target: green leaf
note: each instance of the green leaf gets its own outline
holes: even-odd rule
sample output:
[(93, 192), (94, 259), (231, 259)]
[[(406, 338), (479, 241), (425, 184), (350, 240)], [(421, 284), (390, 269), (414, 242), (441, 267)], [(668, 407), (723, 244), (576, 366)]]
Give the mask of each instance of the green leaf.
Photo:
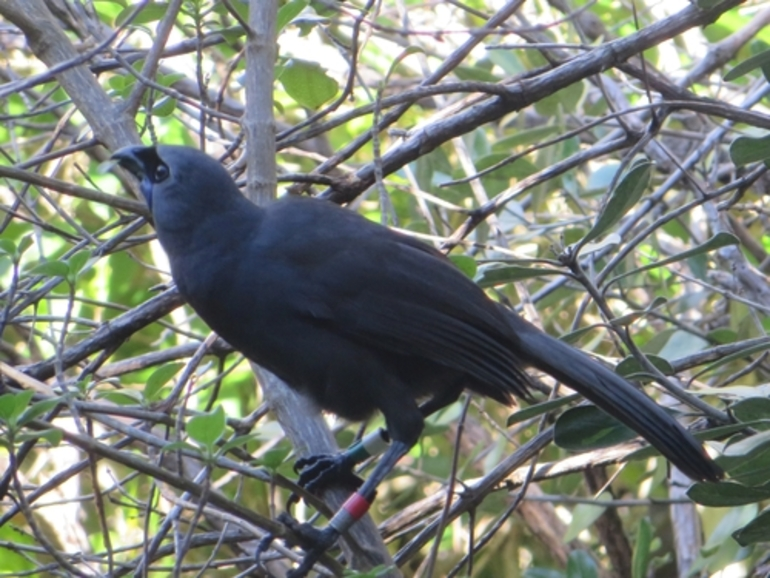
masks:
[(566, 572), (566, 578), (598, 578), (598, 573), (596, 563), (588, 552), (584, 550), (575, 550), (569, 554)]
[(568, 333), (564, 334), (559, 337), (560, 341), (570, 344), (578, 343), (585, 335), (599, 328), (603, 330), (605, 328), (597, 325), (588, 325), (577, 329)]
[(632, 557), (632, 578), (647, 578), (650, 562), (651, 546), (653, 535), (651, 524), (648, 519), (642, 518), (639, 523), (637, 531), (637, 536)]
[(770, 431), (764, 431), (753, 435), (748, 436), (736, 442), (726, 445), (723, 452), (724, 456), (735, 457), (746, 457), (755, 456), (761, 453), (766, 453), (770, 448)]
[(43, 400), (35, 403), (28, 407), (18, 419), (18, 424), (23, 425), (54, 408), (63, 401), (59, 398), (54, 398)]
[[(147, 24), (161, 20), (165, 15), (168, 9), (168, 3), (155, 2), (151, 2), (146, 5), (132, 21), (130, 25), (138, 25)], [(116, 17), (115, 24), (116, 27), (123, 25), (136, 8), (136, 4), (131, 3)]]
[(338, 85), (336, 81), (327, 75), (326, 71), (316, 63), (292, 58), (284, 67), (280, 75), (279, 80), (290, 97), (302, 106), (312, 109), (316, 109), (334, 97), (338, 91)]
[(132, 82), (134, 77), (130, 76), (125, 76), (115, 75), (108, 78), (107, 83), (110, 88), (115, 91), (120, 92), (124, 91), (127, 87)]
[(477, 264), (474, 258), (464, 255), (450, 255), (449, 257), (456, 267), (462, 271), (467, 277), (473, 279), (476, 274), (477, 268)]
[(237, 436), (229, 440), (221, 445), (220, 450), (221, 453), (224, 453), (228, 451), (233, 448), (241, 446), (253, 441), (258, 441), (260, 438), (260, 434), (255, 433), (251, 433), (246, 435)]
[(731, 479), (749, 486), (757, 486), (766, 482), (770, 477), (770, 451), (765, 450), (749, 457), (740, 456), (739, 458), (721, 457), (720, 464), (725, 470), (729, 472)]
[(15, 256), (17, 248), (15, 243), (9, 239), (0, 239), (0, 252), (4, 253), (12, 257)]
[(758, 68), (761, 68), (770, 64), (770, 50), (767, 50), (760, 53), (753, 55), (737, 65), (724, 75), (724, 81), (732, 81)]
[(191, 439), (210, 449), (214, 446), (217, 441), (221, 438), (225, 431), (226, 419), (222, 406), (220, 405), (212, 412), (196, 416), (187, 421), (186, 430)]
[(735, 330), (725, 327), (721, 327), (708, 332), (707, 339), (712, 342), (722, 345), (736, 342), (738, 339), (738, 335)]
[(157, 117), (168, 117), (175, 111), (177, 104), (176, 99), (165, 95), (164, 97), (153, 103), (152, 114)]
[(712, 483), (702, 482), (696, 483), (688, 489), (687, 494), (692, 500), (702, 505), (712, 507), (730, 507), (744, 505), (770, 499), (770, 482), (758, 487), (753, 487), (731, 480), (718, 483)]
[(636, 163), (620, 180), (615, 188), (610, 194), (609, 198), (592, 228), (582, 241), (583, 244), (595, 239), (613, 227), (639, 200), (649, 184), (652, 164), (648, 161), (644, 160)]
[[(599, 504), (591, 504), (581, 503), (576, 505), (572, 513), (572, 518), (563, 538), (563, 543), (568, 543), (577, 538), (581, 532), (592, 525), (605, 511), (606, 507)], [(612, 498), (608, 494), (603, 493), (595, 498), (597, 502), (608, 501)], [(568, 576), (573, 576), (568, 569)], [(581, 574), (576, 575), (581, 577)]]
[[(215, 13), (222, 15), (230, 15), (230, 10), (234, 10), (240, 17), (244, 21), (248, 21), (249, 15), (249, 2), (245, 1), (232, 2), (227, 6), (220, 2), (206, 3), (202, 0), (195, 0), (199, 6), (210, 5)], [(200, 11), (203, 8), (199, 8)]]
[(763, 397), (749, 397), (749, 398), (741, 400), (730, 406), (730, 412), (737, 420), (745, 423), (750, 422), (754, 422), (760, 420), (770, 420), (770, 399)]
[(34, 242), (32, 234), (26, 234), (19, 242), (17, 256), (20, 257), (28, 248), (32, 246)]
[(79, 251), (71, 256), (67, 261), (71, 272), (74, 274), (80, 273), (87, 264), (89, 259), (93, 256), (91, 251)]
[(557, 419), (554, 429), (554, 441), (557, 446), (568, 450), (581, 452), (610, 447), (634, 439), (638, 434), (595, 406), (579, 406), (566, 411)]
[(29, 273), (33, 275), (41, 275), (49, 277), (67, 277), (69, 273), (70, 269), (69, 265), (63, 261), (46, 261), (36, 265), (29, 270)]
[(767, 509), (762, 512), (753, 520), (748, 524), (733, 534), (734, 539), (740, 544), (745, 547), (755, 543), (766, 542), (770, 539), (770, 509)]
[(175, 376), (184, 365), (183, 363), (176, 362), (166, 364), (158, 368), (148, 377), (143, 393), (145, 401), (152, 403), (161, 399), (161, 390), (171, 378)]
[(581, 399), (581, 395), (576, 394), (566, 396), (533, 405), (519, 410), (515, 412), (508, 417), (506, 425), (509, 427), (517, 423), (519, 423), (558, 409), (573, 402)]
[(580, 81), (571, 84), (555, 93), (536, 100), (534, 105), (537, 112), (542, 116), (552, 118), (564, 113), (573, 113), (580, 102), (586, 89), (586, 82)]
[(285, 461), (291, 450), (291, 448), (285, 447), (279, 447), (268, 451), (263, 454), (258, 461), (259, 464), (272, 471), (277, 470)]
[(767, 162), (770, 158), (770, 135), (758, 138), (742, 136), (735, 139), (730, 145), (729, 150), (731, 159), (736, 166), (741, 166), (757, 162)]
[(34, 391), (30, 390), (24, 390), (19, 392), (0, 395), (0, 418), (7, 422), (10, 427), (15, 427), (17, 419), (19, 418), (28, 406), (31, 400), (34, 395)]
[(527, 267), (516, 265), (511, 265), (496, 263), (481, 265), (475, 278), (476, 283), (485, 288), (505, 284), (516, 281), (545, 276), (562, 274), (559, 270), (539, 267)]
[(17, 435), (16, 439), (20, 444), (28, 441), (35, 441), (41, 439), (48, 441), (53, 446), (58, 446), (63, 438), (63, 433), (60, 429), (52, 429), (39, 430), (32, 432), (26, 431)]
[[(617, 365), (615, 371), (620, 375), (628, 379), (638, 376), (644, 376), (648, 375), (646, 370), (634, 356), (628, 356)], [(659, 356), (648, 354), (644, 357), (655, 367), (665, 375), (672, 375), (674, 370), (670, 363), (664, 358)]]
[(122, 389), (120, 390), (113, 390), (99, 391), (95, 394), (97, 399), (106, 399), (118, 405), (124, 406), (127, 405), (135, 405), (141, 403), (143, 399), (143, 395), (141, 392), (131, 389)]
[(308, 0), (291, 0), (279, 8), (277, 15), (276, 30), (279, 33), (295, 18), (303, 11), (308, 4)]
[(640, 318), (645, 316), (650, 312), (655, 310), (667, 303), (667, 299), (658, 295), (643, 310), (633, 311), (630, 313), (617, 317), (612, 320), (612, 325), (619, 327), (623, 327), (631, 324)]
[(186, 78), (186, 75), (183, 73), (170, 73), (168, 74), (159, 74), (157, 77), (156, 82), (164, 86), (169, 87), (173, 85), (173, 84)]
[(188, 443), (184, 441), (174, 441), (176, 442), (171, 442), (163, 446), (163, 452), (170, 452), (180, 450), (184, 451), (184, 450), (192, 452), (199, 455), (201, 454), (201, 449)]
[(454, 68), (453, 72), (459, 80), (468, 81), (474, 81), (495, 83), (498, 82), (498, 78), (490, 71), (480, 66), (470, 66), (461, 64)]
[(91, 251), (79, 251), (68, 258), (67, 263), (69, 270), (67, 274), (67, 279), (70, 284), (74, 284), (76, 282), (79, 275), (91, 268), (96, 260)]

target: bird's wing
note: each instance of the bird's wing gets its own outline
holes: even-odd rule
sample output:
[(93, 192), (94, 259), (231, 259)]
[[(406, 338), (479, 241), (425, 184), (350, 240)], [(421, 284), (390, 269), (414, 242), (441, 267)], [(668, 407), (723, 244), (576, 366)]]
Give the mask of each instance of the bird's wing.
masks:
[[(496, 304), (487, 299), (482, 291), (439, 252), (407, 237), (377, 227), (372, 236), (364, 236), (327, 252), (323, 265), (316, 268), (308, 285), (316, 319), (322, 317), (336, 330), (360, 342), (395, 353), (426, 358), (444, 366), (466, 373), (474, 382), (485, 385), (484, 393), (501, 401), (509, 401), (511, 392), (525, 397), (527, 378), (522, 369), (524, 362), (517, 358), (511, 339), (515, 338), (502, 318)], [(336, 296), (331, 303), (328, 296)]]

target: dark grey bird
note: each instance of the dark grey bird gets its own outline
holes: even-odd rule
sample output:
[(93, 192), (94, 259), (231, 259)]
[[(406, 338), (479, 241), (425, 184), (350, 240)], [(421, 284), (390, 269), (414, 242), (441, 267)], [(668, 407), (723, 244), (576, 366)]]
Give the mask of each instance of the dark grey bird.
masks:
[[(174, 146), (124, 147), (112, 156), (141, 181), (141, 190), (150, 207), (160, 243), (168, 254), (172, 275), (181, 294), (204, 321), (235, 348), (311, 398), (319, 407), (351, 420), (361, 420), (378, 410), (384, 415), (391, 444), (357, 495), (358, 503), (341, 512), (316, 536), (316, 543), (294, 575), (300, 577), (373, 500), (377, 485), (420, 437), (425, 416), (456, 400), (465, 389), (510, 405), (515, 395), (526, 396), (529, 380), (524, 368), (534, 367), (556, 378), (641, 435), (693, 480), (717, 481), (723, 472), (705, 453), (701, 444), (667, 412), (623, 378), (576, 349), (549, 336), (490, 298), (437, 250), (326, 201), (290, 195), (261, 208), (246, 199), (222, 165), (196, 149)], [(320, 486), (338, 470), (353, 467), (346, 457), (337, 462), (311, 461), (304, 482)]]

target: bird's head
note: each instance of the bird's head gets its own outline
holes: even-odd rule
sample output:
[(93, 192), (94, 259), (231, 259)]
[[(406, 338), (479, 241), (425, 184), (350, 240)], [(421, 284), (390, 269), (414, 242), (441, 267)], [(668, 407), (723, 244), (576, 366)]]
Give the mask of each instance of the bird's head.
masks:
[(220, 163), (199, 150), (189, 147), (165, 145), (155, 146), (128, 146), (117, 151), (110, 157), (122, 167), (132, 173), (140, 182), (140, 189), (146, 201), (156, 218), (160, 203), (172, 205), (176, 202), (181, 202), (189, 206), (197, 204), (213, 206), (220, 204), (232, 195), (240, 196), (240, 192), (227, 171)]

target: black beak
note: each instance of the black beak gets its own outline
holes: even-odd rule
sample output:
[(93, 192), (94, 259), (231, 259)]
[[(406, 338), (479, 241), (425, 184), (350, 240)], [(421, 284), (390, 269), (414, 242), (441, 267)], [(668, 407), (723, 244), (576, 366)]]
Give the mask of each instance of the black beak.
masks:
[(142, 146), (132, 145), (121, 149), (112, 154), (111, 159), (117, 162), (120, 166), (133, 174), (140, 182), (140, 189), (149, 207), (152, 209), (152, 198), (153, 184), (151, 180), (161, 162), (155, 147)]
[(140, 180), (148, 173), (146, 162), (148, 152), (152, 150), (153, 154), (155, 150), (151, 147), (132, 145), (133, 146), (124, 147), (112, 154), (111, 159), (116, 160), (121, 167), (129, 171)]

